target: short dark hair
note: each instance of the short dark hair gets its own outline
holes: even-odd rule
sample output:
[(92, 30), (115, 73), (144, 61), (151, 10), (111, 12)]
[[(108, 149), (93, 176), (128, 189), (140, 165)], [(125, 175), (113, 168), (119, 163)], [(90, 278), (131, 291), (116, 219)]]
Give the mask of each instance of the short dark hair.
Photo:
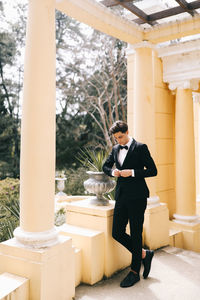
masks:
[(110, 135), (111, 134), (114, 134), (118, 132), (120, 132), (124, 133), (128, 130), (128, 126), (127, 123), (126, 123), (122, 121), (119, 120), (117, 121), (113, 124), (109, 130)]

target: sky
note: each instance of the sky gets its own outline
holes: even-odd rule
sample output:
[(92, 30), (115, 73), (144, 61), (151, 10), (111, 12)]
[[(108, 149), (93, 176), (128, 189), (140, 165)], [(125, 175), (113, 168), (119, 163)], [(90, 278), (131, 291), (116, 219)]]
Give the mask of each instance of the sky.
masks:
[[(17, 21), (17, 16), (18, 18), (16, 11), (15, 5), (18, 3), (20, 3), (24, 4), (28, 3), (28, 0), (1, 0), (2, 4), (3, 2), (4, 12), (7, 20), (13, 22)], [(8, 23), (7, 26), (6, 26), (6, 24), (3, 26), (9, 27), (8, 26)], [(1, 24), (1, 29), (2, 27), (2, 22)]]

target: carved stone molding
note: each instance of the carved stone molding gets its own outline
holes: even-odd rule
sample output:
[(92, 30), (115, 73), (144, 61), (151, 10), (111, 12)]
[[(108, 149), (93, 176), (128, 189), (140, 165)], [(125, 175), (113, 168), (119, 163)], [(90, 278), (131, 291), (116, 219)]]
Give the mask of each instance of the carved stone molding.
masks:
[(199, 79), (193, 79), (191, 80), (186, 80), (178, 81), (174, 81), (169, 83), (169, 89), (173, 91), (173, 90), (178, 89), (185, 89), (198, 90), (199, 86)]
[(149, 42), (145, 41), (139, 43), (132, 45), (134, 44), (128, 44), (128, 46), (126, 50), (126, 54), (129, 55), (129, 54), (133, 54), (135, 53), (135, 49), (142, 48), (150, 48), (154, 50), (156, 50), (156, 46), (153, 44)]
[(200, 74), (200, 39), (197, 40), (181, 43), (165, 47), (157, 48), (158, 56), (162, 59), (163, 63), (163, 81), (169, 84), (169, 88), (172, 90), (179, 89), (189, 89), (196, 90), (199, 88)]
[(192, 95), (194, 104), (195, 103), (199, 103), (200, 105), (200, 93), (196, 92), (193, 92)]
[(14, 236), (19, 243), (22, 244), (27, 247), (34, 248), (39, 248), (50, 247), (58, 243), (58, 232), (54, 227), (52, 230), (41, 232), (27, 232), (23, 230), (19, 227), (17, 227), (14, 231)]
[(185, 216), (177, 214), (174, 214), (173, 217), (174, 217), (173, 221), (177, 223), (189, 225), (189, 224), (192, 225), (200, 223), (200, 220), (199, 215), (189, 216)]

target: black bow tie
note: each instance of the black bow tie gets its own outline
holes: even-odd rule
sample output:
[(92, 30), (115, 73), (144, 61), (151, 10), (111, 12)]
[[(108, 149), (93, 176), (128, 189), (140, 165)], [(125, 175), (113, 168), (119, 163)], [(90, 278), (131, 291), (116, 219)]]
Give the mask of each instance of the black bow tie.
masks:
[(120, 149), (124, 149), (128, 150), (128, 146), (127, 145), (125, 146), (121, 146), (120, 144)]

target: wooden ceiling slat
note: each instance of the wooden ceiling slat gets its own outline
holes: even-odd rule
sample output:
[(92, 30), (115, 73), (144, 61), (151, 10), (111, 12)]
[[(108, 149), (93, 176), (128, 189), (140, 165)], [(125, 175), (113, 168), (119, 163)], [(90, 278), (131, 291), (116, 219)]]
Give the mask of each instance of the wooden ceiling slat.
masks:
[(148, 23), (148, 15), (141, 10), (136, 6), (131, 3), (126, 3), (122, 2), (119, 4), (137, 16), (147, 23)]
[[(154, 21), (162, 19), (168, 17), (176, 15), (182, 13), (186, 12), (185, 11), (181, 6), (179, 6), (172, 8), (168, 9), (158, 12), (148, 15), (149, 21)], [(196, 9), (200, 8), (200, 1), (195, 1), (190, 3), (192, 8), (192, 9)], [(140, 19), (133, 20), (138, 24), (144, 24), (145, 22)]]
[(172, 16), (186, 12), (192, 15), (196, 14), (198, 13), (194, 10), (200, 8), (200, 1), (194, 1), (189, 3), (185, 0), (174, 0), (180, 5), (175, 7), (167, 9), (151, 14), (147, 15), (144, 11), (140, 9), (129, 0), (104, 0), (100, 2), (108, 7), (119, 5), (123, 7), (131, 12), (138, 17), (138, 19), (134, 19), (134, 22), (138, 24), (142, 24), (147, 23), (151, 25), (155, 25), (157, 20), (158, 20)]
[(183, 9), (191, 15), (193, 16), (197, 13), (192, 9), (189, 7), (191, 7), (187, 1), (183, 0), (175, 0)]

